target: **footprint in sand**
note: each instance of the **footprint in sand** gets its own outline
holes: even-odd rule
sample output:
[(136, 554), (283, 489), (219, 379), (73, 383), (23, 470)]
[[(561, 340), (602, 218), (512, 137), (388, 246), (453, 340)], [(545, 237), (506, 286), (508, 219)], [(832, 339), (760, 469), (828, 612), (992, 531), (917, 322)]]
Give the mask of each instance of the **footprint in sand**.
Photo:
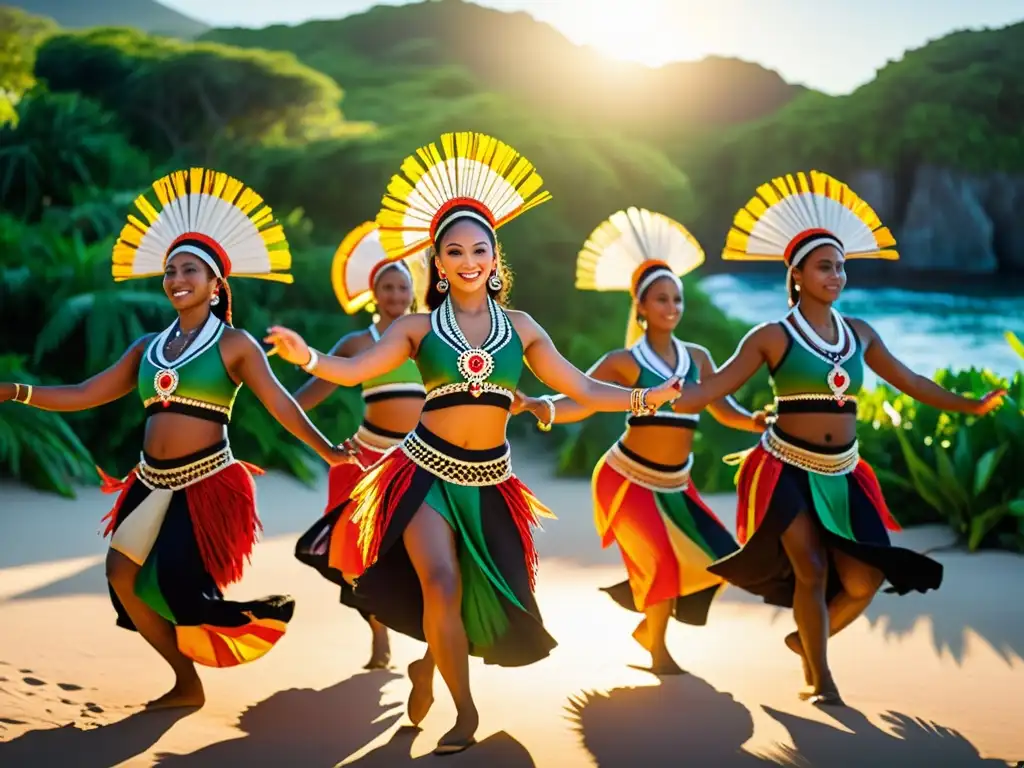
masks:
[(88, 701), (85, 705), (86, 710), (93, 713), (102, 713), (104, 712), (103, 708), (96, 704)]
[(78, 691), (83, 690), (82, 686), (70, 683), (57, 683), (58, 687), (65, 691)]
[(46, 684), (45, 681), (32, 677), (26, 677), (22, 679), (26, 684), (34, 686), (42, 686)]
[(21, 721), (11, 718), (4, 717), (0, 717), (0, 723), (12, 725), (23, 725), (27, 723)]
[(19, 672), (25, 674), (31, 674), (33, 670), (29, 669), (20, 669)]

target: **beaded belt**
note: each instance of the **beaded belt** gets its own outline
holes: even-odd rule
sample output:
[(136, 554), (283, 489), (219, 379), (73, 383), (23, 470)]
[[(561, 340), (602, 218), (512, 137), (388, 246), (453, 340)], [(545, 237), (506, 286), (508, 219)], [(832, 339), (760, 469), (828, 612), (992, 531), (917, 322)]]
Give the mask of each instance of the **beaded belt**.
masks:
[[(425, 400), (428, 402), (436, 398), (457, 393), (465, 393), (470, 392), (470, 382), (457, 382), (438, 387), (427, 393)], [(511, 390), (489, 382), (482, 382), (479, 386), (478, 394), (493, 393), (506, 397), (511, 401), (514, 401), (516, 395)]]
[(661, 492), (684, 491), (690, 484), (690, 473), (695, 459), (692, 453), (682, 468), (667, 471), (659, 469), (626, 454), (620, 443), (616, 443), (605, 455), (607, 465), (631, 482), (649, 490)]
[(379, 453), (382, 453), (403, 441), (404, 437), (400, 438), (395, 438), (379, 434), (368, 428), (364, 425), (360, 425), (351, 440), (362, 448)]
[(858, 444), (856, 441), (847, 449), (840, 453), (831, 454), (812, 451), (795, 445), (779, 437), (773, 429), (768, 429), (762, 435), (761, 444), (765, 451), (785, 463), (807, 471), (825, 475), (846, 475), (855, 468), (859, 460)]
[(402, 443), (401, 449), (416, 465), (430, 472), (446, 482), (464, 486), (493, 486), (508, 480), (512, 475), (511, 469), (510, 452), (507, 445), (504, 455), (492, 460), (476, 462), (452, 458), (424, 442), (416, 433), (412, 431)]
[(143, 403), (143, 407), (147, 409), (153, 406), (173, 403), (178, 405), (210, 411), (229, 417), (231, 414), (231, 408), (192, 398), (174, 395), (164, 398), (157, 396), (146, 399)]
[(183, 489), (215, 474), (235, 461), (229, 446), (222, 450), (193, 462), (169, 469), (159, 469), (147, 464), (144, 458), (140, 459), (135, 471), (140, 481), (151, 490), (162, 489), (175, 491)]

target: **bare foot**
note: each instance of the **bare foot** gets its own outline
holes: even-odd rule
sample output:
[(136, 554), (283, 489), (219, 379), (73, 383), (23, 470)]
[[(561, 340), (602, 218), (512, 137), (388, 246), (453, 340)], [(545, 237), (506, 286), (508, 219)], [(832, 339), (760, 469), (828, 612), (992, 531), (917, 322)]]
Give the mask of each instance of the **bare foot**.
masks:
[(407, 704), (407, 713), (412, 724), (418, 726), (427, 715), (434, 701), (433, 690), (433, 685), (435, 666), (426, 659), (420, 659), (411, 663), (408, 668), (408, 675), (412, 683), (412, 687)]
[(165, 694), (145, 704), (143, 709), (150, 711), (177, 708), (201, 708), (205, 703), (205, 694), (200, 680), (197, 676), (194, 681), (184, 682), (178, 681), (172, 689)]
[(651, 653), (651, 646), (652, 646), (647, 624), (646, 616), (637, 626), (632, 634), (632, 636), (637, 643), (647, 651)]
[(667, 650), (657, 654), (652, 654), (652, 662), (650, 670), (653, 674), (661, 676), (682, 675), (687, 673), (684, 669), (680, 667), (670, 655)]
[(459, 714), (453, 728), (440, 739), (434, 753), (436, 755), (448, 755), (464, 751), (476, 743), (475, 735), (479, 722), (478, 714), (474, 706), (472, 710)]
[(814, 693), (808, 693), (808, 689), (813, 688), (813, 677), (810, 665), (804, 653), (801, 641), (797, 632), (793, 632), (785, 637), (785, 644), (789, 649), (800, 657), (802, 664), (805, 683), (808, 688), (800, 693), (800, 698), (807, 698)]
[(386, 627), (371, 617), (369, 622), (373, 632), (371, 657), (363, 669), (388, 669), (391, 657), (388, 632)]

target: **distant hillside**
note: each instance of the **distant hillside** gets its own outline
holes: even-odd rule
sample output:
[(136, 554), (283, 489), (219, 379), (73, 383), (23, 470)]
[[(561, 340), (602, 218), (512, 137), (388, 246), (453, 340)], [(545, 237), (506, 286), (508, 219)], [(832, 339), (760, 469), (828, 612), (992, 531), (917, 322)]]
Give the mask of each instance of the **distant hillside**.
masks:
[(289, 50), (308, 64), (330, 75), (346, 89), (346, 112), (355, 119), (368, 119), (388, 124), (389, 113), (403, 110), (398, 98), (386, 103), (373, 94), (364, 102), (358, 89), (398, 85), (412, 75), (422, 79), (427, 67), (443, 74), (433, 86), (437, 100), (475, 90), (511, 93), (543, 113), (578, 120), (598, 121), (654, 136), (687, 128), (741, 123), (773, 113), (806, 89), (786, 83), (777, 73), (755, 64), (713, 57), (697, 63), (676, 63), (656, 70), (634, 63), (613, 61), (588, 48), (575, 45), (554, 28), (522, 12), (506, 13), (459, 0), (438, 0), (402, 6), (380, 6), (340, 20), (311, 22), (293, 27), (273, 26), (262, 29), (213, 29), (203, 36), (207, 39), (239, 46)]
[(209, 26), (152, 0), (9, 0), (6, 4), (23, 9), (32, 14), (52, 18), (62, 27), (76, 29), (100, 26), (122, 26), (133, 27), (150, 33), (189, 39), (193, 38), (208, 30)]

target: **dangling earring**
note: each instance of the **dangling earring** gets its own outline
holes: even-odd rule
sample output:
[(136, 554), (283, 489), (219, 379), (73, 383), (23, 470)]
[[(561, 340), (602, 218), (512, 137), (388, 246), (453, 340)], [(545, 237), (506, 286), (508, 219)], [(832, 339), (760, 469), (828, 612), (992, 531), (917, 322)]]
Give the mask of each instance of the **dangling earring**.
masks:
[(450, 285), (446, 275), (442, 272), (440, 278), (436, 284), (436, 288), (439, 293), (446, 293), (449, 289)]
[(500, 292), (503, 286), (503, 282), (496, 268), (489, 276), (487, 283), (489, 289), (494, 292)]
[(220, 298), (219, 293), (214, 293), (210, 301), (210, 306), (217, 306), (220, 302)]
[(798, 283), (794, 285), (794, 288), (796, 292), (800, 292), (801, 291), (801, 287), (799, 283)]

